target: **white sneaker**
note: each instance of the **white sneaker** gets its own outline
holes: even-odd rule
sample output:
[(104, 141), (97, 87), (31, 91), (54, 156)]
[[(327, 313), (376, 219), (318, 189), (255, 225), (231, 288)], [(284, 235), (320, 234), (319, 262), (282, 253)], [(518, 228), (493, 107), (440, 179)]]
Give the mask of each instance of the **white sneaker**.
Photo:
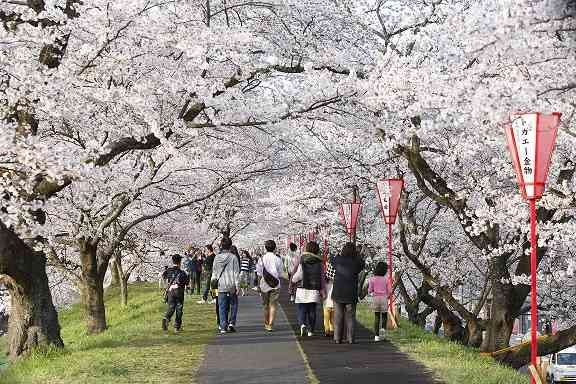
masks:
[(313, 332), (310, 332), (310, 330), (307, 334), (308, 337), (312, 337), (313, 336)]
[(208, 304), (214, 304), (215, 302), (216, 301), (212, 299), (208, 301)]
[(374, 339), (375, 342), (379, 342), (380, 341), (380, 337), (379, 336), (375, 336)]
[(300, 330), (300, 336), (303, 337), (306, 333), (306, 327), (305, 325), (301, 325)]
[(197, 301), (197, 304), (206, 304), (206, 301), (204, 300), (199, 300), (201, 301)]
[(385, 338), (386, 336), (386, 329), (380, 329), (379, 332), (379, 337), (381, 338)]

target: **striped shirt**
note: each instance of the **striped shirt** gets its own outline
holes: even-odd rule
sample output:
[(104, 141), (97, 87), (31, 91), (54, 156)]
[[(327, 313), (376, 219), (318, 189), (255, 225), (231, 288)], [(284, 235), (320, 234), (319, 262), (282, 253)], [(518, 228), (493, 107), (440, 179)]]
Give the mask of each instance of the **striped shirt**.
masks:
[(242, 258), (241, 260), (241, 264), (240, 268), (242, 272), (249, 272), (250, 270), (250, 260), (247, 258)]

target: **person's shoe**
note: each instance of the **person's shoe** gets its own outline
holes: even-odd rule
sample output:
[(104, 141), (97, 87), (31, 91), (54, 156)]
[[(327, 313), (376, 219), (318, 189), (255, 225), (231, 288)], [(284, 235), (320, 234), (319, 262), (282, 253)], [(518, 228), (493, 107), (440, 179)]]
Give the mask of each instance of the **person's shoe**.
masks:
[(204, 300), (199, 300), (201, 301), (197, 301), (197, 304), (204, 304), (208, 303)]
[(307, 335), (308, 337), (312, 337), (313, 336), (313, 332), (309, 331), (308, 330)]
[(380, 337), (379, 336), (375, 336), (374, 339), (375, 342), (379, 342), (380, 341)]
[(349, 339), (348, 344), (356, 344), (356, 342), (351, 340), (350, 341)]
[(305, 325), (301, 325), (300, 330), (300, 336), (303, 337), (304, 337), (304, 336), (306, 333), (306, 327)]
[(168, 323), (166, 319), (162, 319), (162, 329), (163, 331), (167, 331), (168, 329)]
[(386, 329), (381, 329), (379, 330), (379, 334), (378, 336), (383, 339), (386, 337)]
[(335, 344), (340, 344), (343, 342), (340, 340), (335, 340)]
[(212, 299), (207, 302), (209, 304), (214, 304), (215, 302), (216, 301)]
[(235, 327), (234, 325), (229, 325), (228, 328), (228, 332), (234, 333), (236, 332)]
[(228, 332), (226, 330), (222, 329), (220, 329), (220, 334), (225, 334)]
[(175, 333), (179, 333), (183, 330), (180, 328), (176, 328), (174, 329)]

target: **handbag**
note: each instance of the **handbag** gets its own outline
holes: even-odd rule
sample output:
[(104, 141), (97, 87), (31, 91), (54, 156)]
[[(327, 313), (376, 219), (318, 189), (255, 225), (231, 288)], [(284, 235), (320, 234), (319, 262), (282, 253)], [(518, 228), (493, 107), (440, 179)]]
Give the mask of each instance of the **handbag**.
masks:
[(266, 269), (263, 265), (263, 277), (266, 283), (269, 287), (273, 289), (277, 287), (279, 284), (279, 279), (277, 278), (266, 270)]
[(215, 279), (211, 280), (210, 284), (210, 288), (213, 289), (218, 289), (219, 281), (227, 267), (229, 263), (227, 263), (222, 270), (218, 278), (219, 279)]

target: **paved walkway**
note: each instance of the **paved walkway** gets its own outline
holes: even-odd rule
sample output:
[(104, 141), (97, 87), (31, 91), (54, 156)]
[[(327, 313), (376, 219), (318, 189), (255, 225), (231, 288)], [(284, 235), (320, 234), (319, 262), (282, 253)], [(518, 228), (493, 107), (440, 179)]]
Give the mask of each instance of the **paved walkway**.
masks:
[[(302, 348), (315, 375), (321, 384), (347, 384), (355, 382), (359, 384), (430, 384), (435, 383), (426, 367), (410, 359), (390, 343), (386, 342), (373, 342), (374, 333), (357, 323), (356, 332), (356, 345), (336, 344), (330, 339), (323, 336), (305, 337), (301, 342)], [(296, 334), (299, 330), (296, 318), (296, 305), (289, 302), (288, 292), (283, 292), (280, 300)], [(319, 307), (316, 333), (321, 334), (323, 326), (322, 313)]]
[(206, 351), (203, 364), (200, 369), (198, 377), (198, 383), (203, 384), (294, 384), (307, 383), (307, 369), (297, 345), (297, 341), (283, 311), (278, 311), (275, 324), (275, 331), (271, 333), (266, 332), (263, 327), (263, 315), (260, 297), (255, 295), (239, 297), (239, 310), (237, 328), (237, 333), (231, 333), (223, 335), (217, 335)]
[[(199, 384), (252, 384), (303, 384), (308, 383), (307, 368), (298, 346), (298, 341), (295, 335), (296, 325), (296, 306), (288, 301), (287, 292), (281, 294), (282, 309), (278, 311), (274, 333), (267, 333), (263, 328), (262, 313), (259, 296), (241, 297), (237, 330), (235, 334), (218, 335), (208, 347), (198, 378)], [(337, 345), (322, 336), (307, 337), (300, 343), (310, 366), (314, 374), (321, 384), (341, 384), (355, 382), (361, 384), (430, 384), (434, 383), (426, 368), (408, 358), (388, 342), (374, 343), (371, 332), (358, 324), (358, 343), (354, 345), (343, 344)], [(321, 330), (322, 316), (318, 314), (318, 329)]]

